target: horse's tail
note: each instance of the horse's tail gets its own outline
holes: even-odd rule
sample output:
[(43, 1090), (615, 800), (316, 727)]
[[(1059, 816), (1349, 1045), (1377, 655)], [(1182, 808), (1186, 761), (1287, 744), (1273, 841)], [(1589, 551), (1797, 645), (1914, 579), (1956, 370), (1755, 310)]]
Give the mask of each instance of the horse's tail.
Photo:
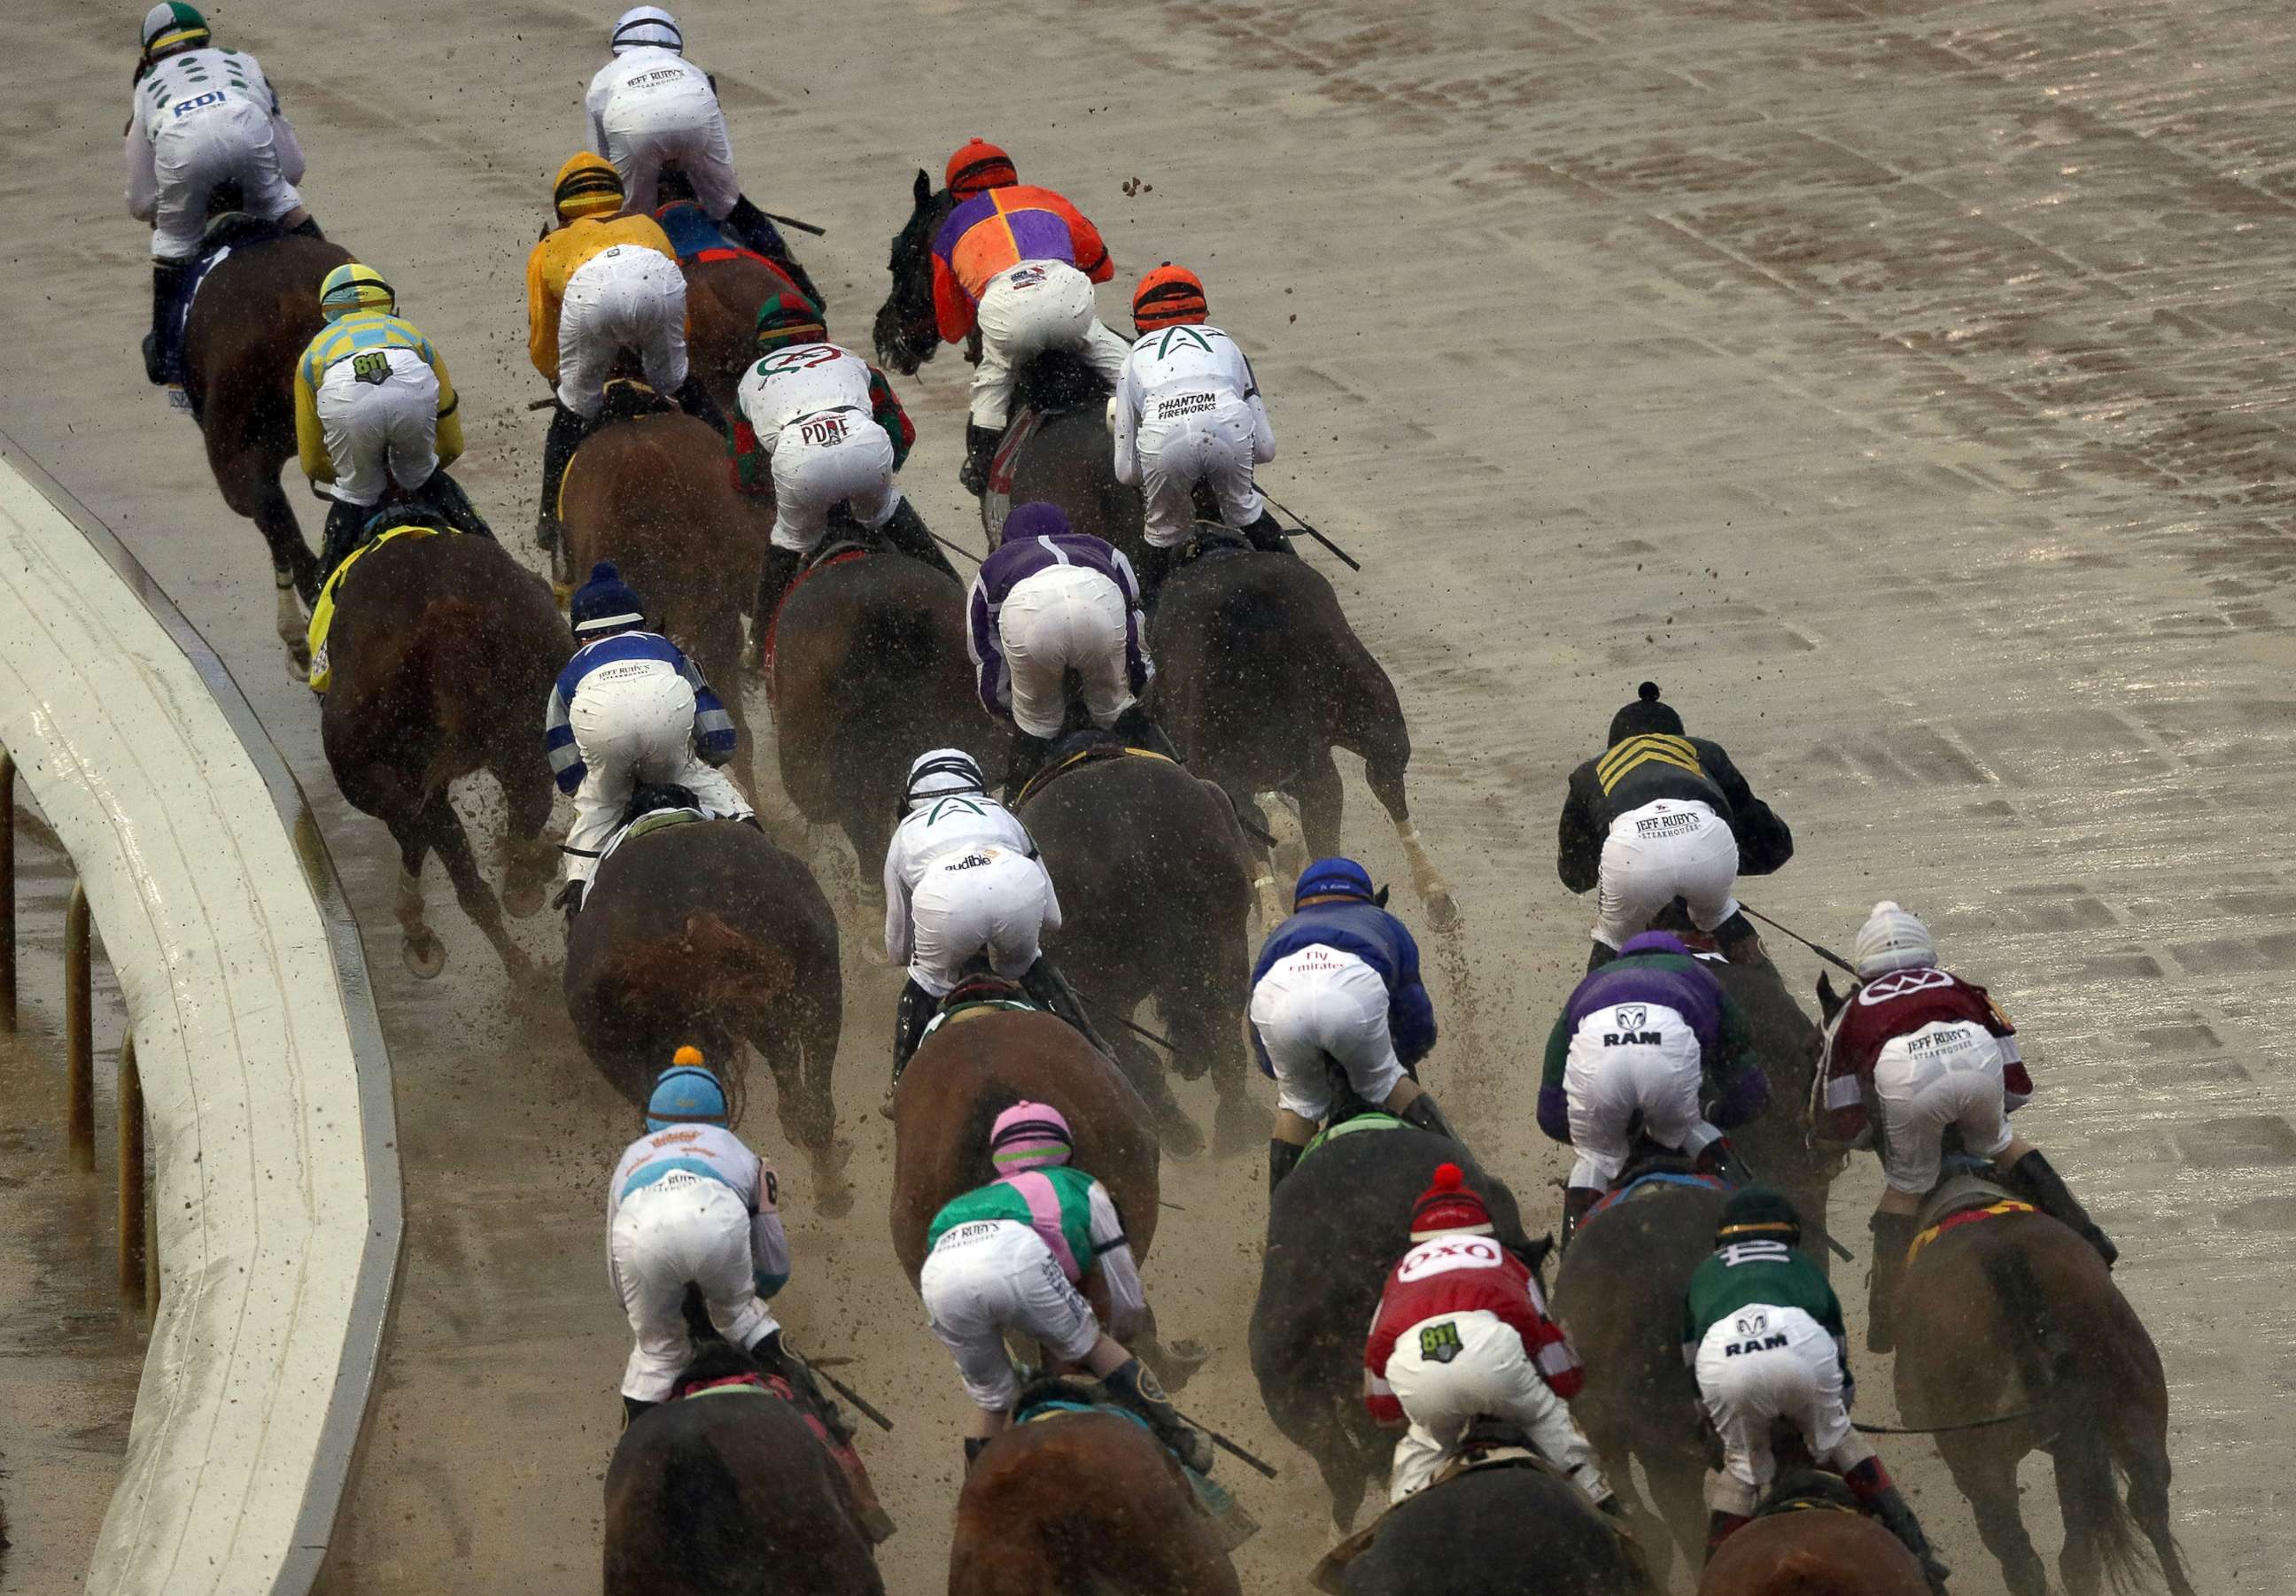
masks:
[(873, 667), (891, 667), (913, 675), (929, 669), (935, 653), (932, 617), (925, 609), (896, 602), (870, 610), (855, 634), (838, 678), (848, 683), (865, 678)]
[(458, 751), (485, 742), (502, 709), (493, 690), (496, 675), (488, 639), (492, 619), (479, 603), (465, 597), (448, 595), (430, 598), (417, 619), (413, 634), (425, 639), (433, 722), (439, 733), (430, 767), (424, 774), (424, 795), (434, 795), (450, 783), (468, 759), (457, 760)]
[[(2144, 1573), (2137, 1527), (2120, 1490), (2120, 1472), (2105, 1421), (2105, 1405), (2116, 1394), (2089, 1387), (2079, 1347), (2043, 1288), (2025, 1248), (2013, 1243), (1991, 1246), (1980, 1254), (1981, 1265), (2010, 1332), (2007, 1339), (2030, 1400), (2048, 1410), (2059, 1427), (2052, 1448), (2061, 1494), (2082, 1503), (2086, 1529), (2094, 1536), (2095, 1555), (2116, 1592), (2140, 1587)], [(2084, 1526), (2067, 1523), (2067, 1535), (2079, 1535)]]
[(713, 911), (699, 910), (688, 913), (679, 945), (688, 971), (681, 986), (693, 994), (696, 1007), (738, 1019), (736, 1028), (745, 1033), (764, 1028), (767, 1006), (793, 988), (797, 978), (794, 962), (787, 954), (735, 929)]

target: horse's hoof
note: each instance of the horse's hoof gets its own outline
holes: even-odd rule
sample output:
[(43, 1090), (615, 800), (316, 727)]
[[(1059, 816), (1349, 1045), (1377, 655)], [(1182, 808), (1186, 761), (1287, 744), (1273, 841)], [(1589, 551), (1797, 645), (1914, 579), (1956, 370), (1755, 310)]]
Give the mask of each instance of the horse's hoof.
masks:
[(541, 910), (545, 901), (546, 892), (544, 883), (537, 882), (531, 885), (505, 885), (502, 898), (504, 912), (512, 919), (522, 920), (529, 918)]
[(436, 978), (442, 971), (446, 962), (446, 952), (440, 938), (427, 933), (420, 937), (406, 937), (402, 943), (402, 957), (406, 969), (416, 977), (427, 980)]
[(1447, 885), (1439, 880), (1430, 884), (1423, 895), (1430, 925), (1439, 931), (1454, 929), (1459, 924), (1458, 910)]
[(1236, 1157), (1259, 1150), (1273, 1134), (1273, 1117), (1263, 1107), (1248, 1101), (1222, 1099), (1215, 1113), (1214, 1156), (1224, 1158)]
[(1176, 1158), (1190, 1158), (1199, 1156), (1203, 1150), (1206, 1142), (1202, 1133), (1187, 1116), (1175, 1106), (1164, 1114), (1160, 1129), (1160, 1141), (1163, 1152)]
[(1166, 1371), (1159, 1375), (1161, 1381), (1169, 1390), (1177, 1391), (1207, 1363), (1210, 1355), (1210, 1348), (1200, 1341), (1191, 1338), (1167, 1342), (1163, 1348)]
[(880, 941), (864, 937), (858, 945), (858, 955), (864, 964), (873, 969), (883, 969), (890, 967), (890, 959)]
[(856, 1190), (850, 1182), (840, 1179), (833, 1185), (827, 1185), (820, 1189), (815, 1204), (816, 1211), (824, 1218), (840, 1218), (852, 1210), (856, 1199)]

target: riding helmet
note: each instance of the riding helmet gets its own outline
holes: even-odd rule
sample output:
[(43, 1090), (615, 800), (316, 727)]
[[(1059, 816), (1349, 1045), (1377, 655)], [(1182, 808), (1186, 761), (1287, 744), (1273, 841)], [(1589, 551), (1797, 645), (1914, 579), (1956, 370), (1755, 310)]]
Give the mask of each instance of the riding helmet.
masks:
[(684, 1124), (726, 1124), (728, 1109), (723, 1087), (716, 1075), (705, 1067), (701, 1051), (690, 1045), (678, 1047), (674, 1055), (672, 1067), (659, 1076), (647, 1103), (646, 1125), (649, 1132), (661, 1132)]
[(1622, 708), (1612, 718), (1609, 731), (1609, 746), (1614, 747), (1632, 736), (1656, 733), (1681, 736), (1685, 733), (1680, 716), (1672, 707), (1660, 701), (1660, 688), (1653, 682), (1645, 681), (1640, 684), (1636, 700)]
[(1017, 171), (1010, 156), (1002, 149), (975, 136), (951, 155), (945, 170), (945, 184), (953, 197), (960, 201), (971, 198), (987, 190), (1017, 184)]
[(644, 602), (636, 593), (620, 579), (617, 568), (611, 562), (601, 561), (594, 566), (588, 581), (574, 594), (570, 606), (571, 630), (577, 640), (586, 640), (614, 631), (643, 626), (644, 620)]
[(1070, 535), (1072, 528), (1066, 513), (1057, 506), (1047, 503), (1033, 502), (1015, 506), (1007, 515), (999, 531), (998, 546), (1019, 539)]
[(1752, 1184), (1742, 1188), (1729, 1198), (1722, 1213), (1716, 1235), (1717, 1246), (1760, 1240), (1781, 1240), (1790, 1247), (1800, 1243), (1802, 1223), (1797, 1210), (1784, 1194), (1765, 1185)]
[(914, 804), (926, 799), (961, 793), (987, 794), (986, 780), (974, 757), (961, 749), (947, 748), (931, 750), (916, 757), (910, 769), (898, 812), (905, 815)]
[(1295, 888), (1294, 910), (1314, 898), (1352, 898), (1374, 903), (1377, 896), (1365, 867), (1350, 858), (1332, 857), (1315, 860), (1301, 873)]
[(1435, 1168), (1430, 1188), (1415, 1200), (1411, 1219), (1410, 1239), (1415, 1243), (1449, 1233), (1491, 1235), (1496, 1232), (1486, 1205), (1478, 1194), (1465, 1186), (1464, 1171), (1455, 1163), (1445, 1162)]
[(610, 49), (615, 56), (631, 48), (648, 47), (665, 48), (683, 53), (682, 32), (671, 13), (661, 8), (651, 5), (636, 7), (624, 12), (616, 21), (610, 36)]
[(1063, 1116), (1053, 1106), (1024, 1100), (1002, 1111), (993, 1124), (989, 1150), (993, 1165), (1001, 1174), (1069, 1163), (1073, 1137)]
[(184, 48), (199, 48), (209, 45), (210, 32), (203, 16), (195, 7), (177, 0), (153, 5), (143, 20), (140, 39), (144, 60), (152, 61), (164, 53)]
[(586, 217), (610, 216), (621, 209), (626, 195), (623, 182), (616, 169), (600, 156), (585, 150), (570, 158), (560, 168), (554, 187), (554, 207), (562, 222)]
[(1857, 935), (1853, 949), (1858, 977), (1866, 979), (1903, 969), (1933, 967), (1938, 961), (1932, 937), (1923, 921), (1891, 900), (1878, 901)]
[(390, 314), (396, 313), (395, 291), (373, 267), (354, 261), (332, 268), (322, 282), (319, 300), (323, 316), (331, 323), (353, 312), (373, 310)]
[(827, 341), (825, 320), (822, 311), (798, 291), (784, 290), (761, 303), (754, 322), (754, 340), (758, 348), (765, 350), (799, 343), (820, 343)]
[(1132, 298), (1132, 314), (1136, 331), (1143, 335), (1175, 324), (1203, 323), (1208, 317), (1208, 306), (1202, 281), (1192, 270), (1166, 261), (1145, 274), (1138, 284)]

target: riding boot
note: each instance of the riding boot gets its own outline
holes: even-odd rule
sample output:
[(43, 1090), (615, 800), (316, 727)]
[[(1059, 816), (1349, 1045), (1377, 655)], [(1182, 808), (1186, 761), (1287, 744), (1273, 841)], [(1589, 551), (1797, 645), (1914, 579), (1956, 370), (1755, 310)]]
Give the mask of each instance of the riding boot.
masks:
[(435, 470), (420, 492), (454, 531), (494, 538), (493, 533), (460, 484), (441, 466)]
[(1241, 529), (1253, 549), (1269, 552), (1297, 552), (1291, 544), (1287, 532), (1272, 512), (1264, 509), (1259, 517), (1249, 526)]
[(1560, 1229), (1561, 1246), (1566, 1249), (1577, 1228), (1589, 1211), (1605, 1194), (1598, 1189), (1576, 1186), (1565, 1186)]
[(1005, 435), (1006, 429), (992, 429), (982, 427), (968, 420), (966, 430), (966, 457), (960, 469), (960, 483), (969, 492), (979, 497), (986, 492), (990, 467)]
[(1715, 928), (1713, 934), (1719, 950), (1730, 963), (1741, 966), (1753, 966), (1767, 963), (1767, 955), (1759, 934), (1742, 910), (1734, 913)]
[(752, 620), (753, 637), (758, 641), (762, 666), (779, 610), (807, 558), (803, 552), (769, 544), (763, 563)]
[[(788, 254), (786, 242), (773, 222), (744, 195), (739, 195), (722, 220), (742, 246), (770, 259), (779, 260)], [(817, 299), (815, 307), (821, 308)]]
[(1053, 745), (1049, 740), (1034, 737), (1015, 726), (1008, 750), (1006, 773), (1002, 801), (1009, 808), (1014, 805), (1021, 792), (1044, 766), (1051, 753)]
[(1136, 700), (1117, 716), (1110, 730), (1128, 747), (1142, 749), (1161, 756), (1177, 764), (1184, 763), (1179, 752), (1159, 724), (1149, 716), (1144, 705)]
[(182, 380), (181, 361), (175, 331), (177, 303), (193, 270), (191, 260), (154, 259), (152, 263), (152, 323), (143, 347), (148, 381), (154, 385), (164, 385)]
[(1306, 1150), (1303, 1146), (1272, 1137), (1269, 1142), (1269, 1190), (1271, 1195), (1298, 1163)]
[(625, 1430), (643, 1414), (660, 1404), (654, 1402), (642, 1400), (624, 1395), (621, 1398), (625, 1414)]
[(1119, 1403), (1144, 1418), (1160, 1438), (1185, 1464), (1201, 1473), (1210, 1473), (1214, 1459), (1211, 1444), (1203, 1434), (1183, 1420), (1157, 1380), (1136, 1356), (1101, 1379), (1103, 1386)]
[(1588, 974), (1603, 966), (1619, 956), (1618, 950), (1596, 939), (1592, 943), (1586, 970)]
[(324, 236), (316, 218), (307, 214), (303, 221), (286, 230), (289, 234), (305, 237), (324, 241)]
[(1148, 544), (1132, 561), (1138, 587), (1139, 608), (1145, 613), (1152, 615), (1162, 586), (1168, 575), (1175, 552), (1173, 548)]
[(560, 489), (565, 471), (588, 426), (578, 413), (562, 405), (554, 405), (543, 451), (540, 506), (537, 527), (537, 542), (545, 551), (554, 552), (559, 548), (562, 530), (558, 514)]
[(1710, 1510), (1705, 1556), (1710, 1562), (1720, 1546), (1728, 1537), (1751, 1521), (1748, 1517), (1717, 1509)]
[(906, 980), (898, 1000), (891, 1084), (897, 1086), (912, 1056), (922, 1041), (926, 1027), (938, 1012), (939, 1002), (912, 978)]
[(1867, 1343), (1869, 1352), (1886, 1353), (1894, 1347), (1894, 1314), (1896, 1291), (1906, 1262), (1906, 1255), (1918, 1227), (1915, 1215), (1876, 1211), (1868, 1221), (1873, 1238), (1870, 1265)]
[(1921, 1565), (1933, 1592), (1942, 1592), (1951, 1572), (1935, 1554), (1915, 1514), (1877, 1457), (1869, 1457), (1849, 1470), (1843, 1478), (1858, 1502), (1906, 1547)]
[(878, 530), (894, 549), (935, 569), (956, 582), (963, 580), (942, 551), (912, 502), (904, 495), (899, 499), (890, 518)]
[(1693, 1166), (1698, 1173), (1720, 1180), (1727, 1189), (1734, 1191), (1751, 1183), (1751, 1177), (1744, 1165), (1735, 1156), (1727, 1138), (1724, 1136), (1710, 1143), (1697, 1155)]
[(334, 570), (359, 546), (365, 524), (374, 511), (337, 499), (332, 503), (327, 515), (318, 567), (318, 580), (322, 587)]
[(706, 423), (723, 438), (729, 430), (726, 418), (708, 392), (698, 372), (690, 368), (685, 380), (673, 396), (679, 407), (688, 414)]
[(2088, 1215), (2041, 1151), (2036, 1150), (2024, 1155), (2007, 1173), (2009, 1183), (2030, 1198), (2041, 1211), (2077, 1232), (2096, 1250), (2110, 1270), (2117, 1261), (2118, 1248)]
[(1113, 1058), (1113, 1050), (1091, 1023), (1081, 1001), (1056, 966), (1041, 954), (1020, 979), (1024, 992), (1038, 1004), (1080, 1033), (1098, 1052)]
[(1437, 1134), (1456, 1142), (1460, 1140), (1441, 1112), (1433, 1096), (1423, 1090), (1421, 1094), (1402, 1109), (1397, 1117), (1414, 1127)]
[(851, 1443), (856, 1428), (840, 1405), (823, 1388), (816, 1375), (794, 1347), (787, 1345), (782, 1329), (776, 1328), (750, 1346), (750, 1354), (767, 1373), (782, 1377), (818, 1417), (834, 1442), (840, 1445)]

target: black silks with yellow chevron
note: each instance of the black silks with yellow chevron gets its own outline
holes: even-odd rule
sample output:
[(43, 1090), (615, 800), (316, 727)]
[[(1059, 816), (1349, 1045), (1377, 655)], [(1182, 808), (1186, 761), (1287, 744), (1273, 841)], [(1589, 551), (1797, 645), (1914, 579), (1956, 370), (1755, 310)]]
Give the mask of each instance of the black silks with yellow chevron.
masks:
[(1702, 780), (1706, 777), (1693, 746), (1686, 737), (1660, 733), (1646, 733), (1632, 736), (1609, 749), (1596, 762), (1596, 779), (1604, 795), (1612, 794), (1628, 774), (1644, 765), (1656, 763), (1675, 765)]

